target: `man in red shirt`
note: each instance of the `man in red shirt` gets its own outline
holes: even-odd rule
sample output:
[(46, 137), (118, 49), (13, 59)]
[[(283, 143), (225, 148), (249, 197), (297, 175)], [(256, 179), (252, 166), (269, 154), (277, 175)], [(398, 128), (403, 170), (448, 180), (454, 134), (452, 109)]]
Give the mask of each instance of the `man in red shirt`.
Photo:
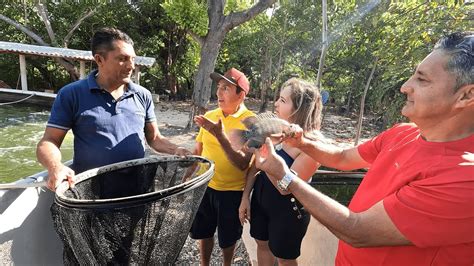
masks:
[(274, 179), (282, 193), (291, 192), (311, 214), (340, 239), (336, 261), (336, 265), (474, 265), (474, 165), (471, 157), (474, 150), (474, 32), (453, 33), (441, 39), (430, 54), (420, 63), (412, 77), (401, 87), (401, 91), (408, 98), (401, 114), (410, 119), (411, 123), (398, 124), (367, 142), (353, 148), (343, 149), (304, 138), (298, 129), (296, 137), (285, 140), (308, 154), (323, 165), (343, 170), (371, 167), (347, 208), (319, 192), (294, 175), (276, 155), (269, 139), (264, 147), (256, 153), (256, 165)]

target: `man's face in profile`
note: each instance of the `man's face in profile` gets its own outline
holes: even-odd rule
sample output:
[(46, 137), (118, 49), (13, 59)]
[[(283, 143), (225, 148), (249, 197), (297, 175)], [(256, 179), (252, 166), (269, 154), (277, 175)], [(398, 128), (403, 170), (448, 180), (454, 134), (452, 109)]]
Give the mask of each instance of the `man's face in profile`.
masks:
[(402, 115), (406, 116), (413, 122), (417, 123), (430, 121), (434, 122), (444, 120), (450, 113), (451, 109), (455, 102), (457, 97), (455, 92), (456, 80), (455, 75), (445, 69), (449, 56), (441, 50), (435, 50), (424, 59), (417, 67), (415, 73), (401, 86), (401, 92), (406, 94), (407, 99), (402, 111)]

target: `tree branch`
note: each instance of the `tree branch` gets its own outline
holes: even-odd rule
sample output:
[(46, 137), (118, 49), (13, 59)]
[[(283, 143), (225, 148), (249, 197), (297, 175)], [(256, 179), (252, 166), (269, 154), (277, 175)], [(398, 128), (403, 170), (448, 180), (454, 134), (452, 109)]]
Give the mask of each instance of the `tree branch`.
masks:
[(70, 30), (67, 34), (63, 41), (63, 44), (66, 49), (68, 45), (68, 43), (74, 32), (80, 25), (83, 21), (94, 14), (97, 10), (98, 9), (90, 9), (88, 12), (78, 19)]
[(40, 1), (36, 4), (36, 6), (37, 10), (40, 17), (45, 25), (47, 32), (53, 46), (57, 46), (55, 45), (57, 44), (55, 34), (51, 26), (50, 19), (49, 21), (48, 15), (48, 11), (46, 6)]
[(227, 32), (236, 27), (252, 19), (259, 14), (272, 5), (277, 1), (275, 0), (259, 0), (257, 4), (256, 4), (250, 8), (244, 11), (229, 14), (229, 15), (225, 17), (224, 22), (224, 28)]
[[(38, 35), (19, 23), (1, 14), (0, 15), (0, 19), (15, 27), (17, 29), (21, 31), (38, 43), (39, 45), (46, 46), (51, 46), (51, 45), (47, 43), (39, 36)], [(55, 57), (54, 57), (53, 61), (55, 61), (65, 68), (71, 76), (73, 80), (77, 80), (79, 76), (76, 68), (73, 63), (63, 58)]]
[(212, 0), (208, 1), (208, 8), (207, 10), (209, 22), (209, 30), (212, 31), (218, 31), (221, 26), (220, 25), (224, 16), (224, 4), (225, 6), (224, 0)]
[(360, 108), (358, 120), (356, 129), (356, 133), (354, 146), (357, 146), (358, 142), (360, 138), (364, 112), (365, 102), (366, 96), (376, 68), (378, 60), (377, 56), (374, 61), (370, 75), (366, 83), (366, 84), (361, 100), (360, 104)]
[(204, 42), (204, 38), (200, 36), (191, 30), (186, 30), (186, 33), (190, 35), (194, 41), (195, 40), (200, 46), (201, 47), (202, 47)]
[(42, 38), (30, 30), (26, 27), (15, 21), (14, 21), (7, 17), (1, 14), (0, 15), (0, 19), (15, 27), (17, 29), (21, 31), (31, 38), (39, 44), (45, 46), (49, 46)]

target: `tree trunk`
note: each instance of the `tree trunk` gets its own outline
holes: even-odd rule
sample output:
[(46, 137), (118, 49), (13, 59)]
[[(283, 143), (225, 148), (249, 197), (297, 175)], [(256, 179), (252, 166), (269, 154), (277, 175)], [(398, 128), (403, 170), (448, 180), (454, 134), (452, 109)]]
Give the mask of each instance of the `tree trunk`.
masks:
[(269, 46), (265, 46), (264, 55), (264, 63), (262, 75), (261, 86), (261, 93), (260, 97), (262, 102), (259, 111), (259, 113), (265, 112), (267, 108), (268, 104), (268, 99), (267, 95), (268, 91), (271, 86), (271, 73), (272, 59)]
[(222, 43), (227, 33), (234, 28), (252, 19), (276, 2), (276, 0), (260, 0), (253, 6), (246, 10), (238, 12), (232, 12), (226, 16), (224, 14), (225, 0), (208, 0), (208, 8), (207, 12), (209, 20), (207, 36), (203, 38), (191, 32), (187, 32), (201, 45), (200, 60), (198, 70), (195, 76), (195, 80), (193, 96), (193, 106), (186, 129), (191, 129), (193, 125), (193, 118), (195, 114), (201, 114), (207, 110), (207, 105), (209, 101), (211, 93), (211, 81), (209, 74), (213, 72), (218, 54)]
[(361, 100), (360, 107), (359, 116), (357, 125), (356, 130), (356, 134), (354, 146), (357, 146), (360, 136), (362, 127), (363, 117), (365, 105), (365, 101), (366, 95), (367, 93), (376, 68), (378, 58), (377, 57), (374, 61), (373, 65), (372, 70), (366, 84)]
[(352, 104), (353, 92), (357, 82), (356, 81), (354, 77), (352, 80), (352, 82), (347, 95), (347, 98), (345, 106), (341, 106), (340, 109), (339, 113), (344, 114), (346, 114), (350, 112)]
[(317, 76), (316, 83), (319, 89), (322, 89), (321, 82), (324, 65), (325, 58), (328, 46), (327, 35), (327, 0), (322, 0), (322, 47)]
[(195, 115), (204, 114), (207, 110), (207, 108), (211, 94), (211, 89), (212, 81), (209, 76), (214, 70), (215, 65), (223, 38), (223, 35), (221, 41), (217, 38), (213, 41), (205, 41), (201, 50), (200, 56), (201, 60), (199, 64), (197, 72), (194, 79), (193, 103), (193, 107), (190, 113), (189, 120), (186, 128), (190, 130), (193, 126), (193, 119)]
[[(286, 39), (283, 35), (280, 41), (280, 47), (278, 63), (276, 69), (276, 77), (274, 81), (278, 82), (283, 68), (284, 63), (282, 63), (283, 54), (284, 46), (285, 48)], [(273, 93), (273, 103), (275, 103), (276, 102), (278, 97), (279, 97), (279, 93), (280, 89), (276, 87)], [(285, 15), (283, 31), (286, 32), (288, 19), (288, 13), (285, 13)], [(272, 111), (274, 111), (275, 105), (272, 106)], [(272, 84), (274, 83), (273, 81)]]

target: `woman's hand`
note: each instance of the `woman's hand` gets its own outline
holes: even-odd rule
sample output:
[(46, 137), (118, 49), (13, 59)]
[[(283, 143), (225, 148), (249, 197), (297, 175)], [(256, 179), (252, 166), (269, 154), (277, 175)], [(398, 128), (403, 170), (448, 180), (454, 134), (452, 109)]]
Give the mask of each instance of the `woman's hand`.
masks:
[(239, 208), (239, 218), (242, 226), (248, 221), (250, 222), (250, 199), (248, 198), (249, 197), (243, 196)]

